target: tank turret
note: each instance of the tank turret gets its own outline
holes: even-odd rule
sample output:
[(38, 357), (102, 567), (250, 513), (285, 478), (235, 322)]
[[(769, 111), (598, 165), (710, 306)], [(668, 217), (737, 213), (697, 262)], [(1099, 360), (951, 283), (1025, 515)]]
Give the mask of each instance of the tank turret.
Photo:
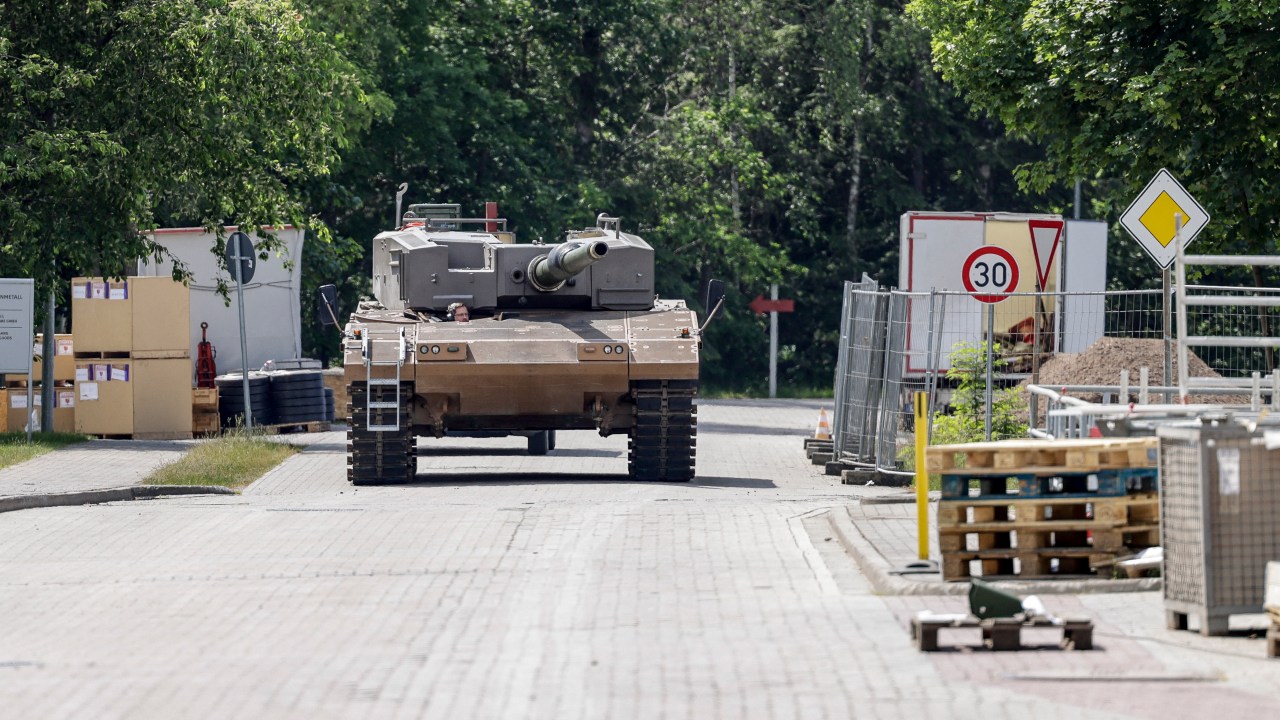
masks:
[(563, 244), (517, 243), (502, 218), (459, 218), (456, 205), (413, 205), (399, 229), (379, 234), (374, 241), (373, 288), (376, 299), (388, 308), (441, 315), (452, 302), (464, 302), (471, 310), (490, 311), (535, 309), (640, 310), (654, 307), (654, 251), (642, 238), (619, 230), (619, 219), (601, 215), (595, 227), (569, 232)]

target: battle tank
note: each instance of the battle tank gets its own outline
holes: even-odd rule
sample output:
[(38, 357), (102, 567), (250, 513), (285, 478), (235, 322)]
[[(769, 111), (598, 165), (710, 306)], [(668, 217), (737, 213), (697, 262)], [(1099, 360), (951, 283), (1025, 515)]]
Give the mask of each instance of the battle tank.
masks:
[[(348, 479), (356, 485), (410, 482), (416, 477), (418, 437), (524, 435), (532, 455), (554, 450), (556, 430), (593, 429), (603, 436), (625, 434), (629, 436), (628, 473), (634, 480), (689, 481), (695, 474), (696, 402), (699, 374), (700, 329), (696, 315), (683, 300), (661, 300), (654, 293), (654, 251), (641, 237), (620, 231), (620, 220), (600, 214), (595, 227), (569, 232), (560, 244), (518, 243), (490, 202), (484, 218), (462, 218), (458, 205), (411, 204), (398, 229), (378, 234), (373, 240), (373, 300), (362, 301), (344, 329), (345, 379), (349, 390)], [(468, 306), (470, 321), (453, 322), (448, 310), (458, 302)], [(715, 280), (708, 288), (707, 307), (715, 308), (724, 290)]]

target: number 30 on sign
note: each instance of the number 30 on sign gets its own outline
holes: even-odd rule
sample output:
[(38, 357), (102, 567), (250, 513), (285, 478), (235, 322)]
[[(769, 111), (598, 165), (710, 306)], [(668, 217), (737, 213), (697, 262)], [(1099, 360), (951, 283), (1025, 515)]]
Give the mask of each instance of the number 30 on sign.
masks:
[(1017, 286), (1019, 277), (1018, 265), (1013, 256), (1005, 249), (995, 246), (983, 246), (970, 254), (963, 265), (963, 282), (966, 289), (976, 300), (986, 303), (998, 303), (1008, 298)]

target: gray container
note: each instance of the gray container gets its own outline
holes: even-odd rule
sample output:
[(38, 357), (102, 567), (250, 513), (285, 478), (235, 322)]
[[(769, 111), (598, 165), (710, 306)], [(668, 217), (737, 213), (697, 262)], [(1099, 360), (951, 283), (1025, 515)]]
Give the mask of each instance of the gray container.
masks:
[(1186, 630), (1190, 614), (1198, 617), (1201, 635), (1225, 635), (1230, 615), (1263, 612), (1266, 564), (1280, 556), (1280, 451), (1268, 451), (1263, 444), (1263, 433), (1280, 431), (1276, 426), (1251, 428), (1230, 419), (1205, 420), (1198, 423), (1157, 428), (1160, 440), (1161, 538), (1164, 553), (1163, 592), (1168, 628)]

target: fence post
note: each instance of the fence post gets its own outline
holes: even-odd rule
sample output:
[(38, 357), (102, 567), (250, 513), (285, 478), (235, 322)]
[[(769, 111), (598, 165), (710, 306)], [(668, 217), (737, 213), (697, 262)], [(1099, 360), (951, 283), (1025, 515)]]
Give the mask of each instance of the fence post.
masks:
[(915, 478), (918, 528), (918, 543), (919, 559), (927, 561), (929, 552), (928, 533), (928, 476), (926, 459), (927, 435), (927, 416), (928, 396), (927, 392), (916, 392), (914, 396), (915, 458)]
[(994, 334), (994, 304), (988, 304), (988, 320), (986, 352), (985, 433), (985, 438), (989, 443), (992, 438), (992, 414), (993, 392), (993, 356)]

